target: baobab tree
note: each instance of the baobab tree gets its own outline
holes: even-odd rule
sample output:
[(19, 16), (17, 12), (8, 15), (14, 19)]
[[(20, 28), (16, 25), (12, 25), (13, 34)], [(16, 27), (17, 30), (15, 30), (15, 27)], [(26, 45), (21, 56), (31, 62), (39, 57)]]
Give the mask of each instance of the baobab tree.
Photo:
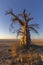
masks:
[(6, 12), (6, 14), (11, 14), (9, 15), (13, 16), (12, 23), (11, 24), (11, 28), (15, 28), (13, 27), (15, 22), (19, 23), (21, 27), (17, 30), (17, 35), (21, 35), (22, 36), (21, 41), (20, 43), (27, 46), (28, 47), (29, 47), (31, 43), (30, 32), (32, 30), (36, 32), (37, 33), (38, 33), (37, 28), (38, 28), (38, 24), (37, 23), (31, 24), (28, 23), (32, 20), (33, 20), (33, 17), (30, 17), (30, 13), (28, 14), (25, 9), (24, 9), (22, 13), (21, 15), (21, 13), (17, 15), (12, 12), (14, 11), (11, 10)]

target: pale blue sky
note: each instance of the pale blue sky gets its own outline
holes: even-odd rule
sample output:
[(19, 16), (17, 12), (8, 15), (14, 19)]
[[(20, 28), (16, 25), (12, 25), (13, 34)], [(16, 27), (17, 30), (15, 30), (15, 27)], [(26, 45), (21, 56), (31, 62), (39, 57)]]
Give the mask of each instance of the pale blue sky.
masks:
[[(32, 14), (30, 15), (35, 18), (34, 19), (32, 22), (34, 23), (38, 23), (40, 26), (38, 27), (40, 27), (39, 31), (39, 35), (34, 34), (36, 33), (31, 33), (32, 37), (35, 38), (43, 38), (43, 0), (0, 0), (0, 39), (3, 38), (13, 38), (17, 35), (10, 32), (9, 31), (9, 27), (11, 20), (11, 16), (9, 15), (10, 16), (7, 15), (6, 17), (5, 13), (6, 11), (12, 8), (13, 9), (15, 14), (17, 14), (23, 11), (23, 9), (24, 9), (28, 10), (26, 11)], [(15, 25), (16, 28), (19, 26)]]

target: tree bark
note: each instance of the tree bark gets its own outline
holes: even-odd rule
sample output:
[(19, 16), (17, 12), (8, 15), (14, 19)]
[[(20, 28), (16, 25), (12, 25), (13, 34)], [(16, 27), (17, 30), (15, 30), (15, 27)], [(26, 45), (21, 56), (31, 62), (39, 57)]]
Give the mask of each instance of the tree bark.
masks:
[(30, 33), (29, 29), (28, 28), (28, 23), (26, 21), (26, 43), (27, 47), (30, 47), (31, 42)]
[(22, 34), (22, 45), (24, 45), (28, 47), (29, 48), (31, 43), (30, 32), (28, 28), (28, 24), (29, 23), (25, 22), (23, 27), (22, 28), (22, 32), (25, 34)]

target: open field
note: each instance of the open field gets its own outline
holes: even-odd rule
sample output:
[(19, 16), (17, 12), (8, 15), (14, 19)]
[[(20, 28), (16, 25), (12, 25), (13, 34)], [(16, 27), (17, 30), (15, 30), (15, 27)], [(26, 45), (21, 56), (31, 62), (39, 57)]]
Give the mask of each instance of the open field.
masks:
[[(2, 44), (5, 44), (5, 45), (8, 44), (8, 45), (13, 45), (13, 43), (17, 43), (17, 44), (20, 43), (20, 40), (16, 40), (16, 39), (14, 40), (14, 39), (0, 39), (0, 43), (2, 45)], [(43, 45), (43, 39), (33, 39), (31, 41), (33, 44), (36, 44), (36, 45)], [(8, 44), (10, 42), (10, 44)], [(12, 42), (13, 42), (13, 43)]]
[[(6, 49), (10, 49), (11, 48), (12, 50), (16, 50), (17, 47), (20, 46), (20, 41), (19, 40), (0, 40), (0, 49), (5, 49), (6, 48)], [(43, 40), (42, 39), (39, 40), (39, 39), (34, 39), (32, 40), (32, 44), (37, 45), (39, 46), (39, 48), (43, 48)], [(40, 47), (41, 46), (41, 47)]]
[[(20, 41), (19, 40), (0, 40), (0, 63), (2, 62), (2, 63), (4, 63), (3, 65), (11, 65), (9, 64), (10, 63), (12, 62), (12, 59), (9, 59), (10, 56), (11, 58), (16, 57), (17, 54), (16, 54), (16, 50), (18, 46), (20, 46)], [(32, 42), (34, 45), (33, 46), (35, 48), (36, 47), (36, 48), (39, 48), (37, 49), (37, 52), (39, 52), (39, 54), (40, 55), (43, 62), (43, 46), (42, 45), (43, 45), (43, 40), (40, 39), (40, 40), (33, 39)], [(33, 52), (32, 53), (31, 52), (28, 54), (26, 50), (25, 54), (20, 53), (19, 58), (18, 59), (22, 58), (23, 57), (23, 58), (27, 58), (30, 57), (30, 60), (32, 57), (31, 55), (33, 55), (33, 56), (35, 55), (35, 56), (37, 56), (37, 53), (36, 52)], [(2, 59), (4, 59), (3, 61), (5, 60), (5, 63), (4, 62), (2, 62)], [(6, 62), (8, 62), (8, 64), (6, 64)], [(20, 49), (19, 49), (18, 52)], [(40, 53), (40, 52), (42, 52)], [(35, 46), (36, 45), (36, 46)], [(40, 46), (41, 45), (41, 46)], [(27, 53), (27, 54), (26, 53)], [(5, 59), (6, 59), (6, 60)], [(25, 59), (24, 60), (25, 60)], [(29, 60), (29, 59), (28, 59)], [(26, 60), (27, 61), (27, 60)], [(0, 65), (1, 65), (1, 64)], [(17, 65), (18, 65), (18, 64)]]
[(32, 43), (34, 44), (43, 46), (43, 39), (32, 39)]

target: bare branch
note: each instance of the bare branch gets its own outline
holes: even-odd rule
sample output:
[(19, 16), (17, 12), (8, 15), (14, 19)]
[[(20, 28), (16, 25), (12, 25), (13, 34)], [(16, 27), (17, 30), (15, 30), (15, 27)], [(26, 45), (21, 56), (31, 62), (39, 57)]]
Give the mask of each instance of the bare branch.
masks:
[(18, 16), (20, 16), (24, 17), (23, 14), (18, 14)]
[(7, 11), (6, 14), (11, 14), (15, 19), (16, 17), (16, 19), (19, 23), (19, 24), (23, 26), (24, 24), (21, 19), (20, 19), (11, 11)]
[(34, 19), (33, 16), (32, 18), (28, 18), (27, 21), (27, 22)]
[(29, 27), (30, 29), (31, 30), (38, 34), (38, 31), (33, 27)]
[(26, 9), (24, 9), (23, 13), (25, 16)]
[(6, 11), (5, 15), (10, 14), (12, 13), (12, 9), (8, 10), (10, 11)]
[(18, 20), (16, 18), (12, 18), (12, 22), (16, 23), (14, 22)]
[(14, 30), (13, 21), (10, 25), (9, 31), (12, 31), (13, 28)]
[(27, 25), (30, 27), (39, 28), (39, 24), (34, 23), (34, 24)]

